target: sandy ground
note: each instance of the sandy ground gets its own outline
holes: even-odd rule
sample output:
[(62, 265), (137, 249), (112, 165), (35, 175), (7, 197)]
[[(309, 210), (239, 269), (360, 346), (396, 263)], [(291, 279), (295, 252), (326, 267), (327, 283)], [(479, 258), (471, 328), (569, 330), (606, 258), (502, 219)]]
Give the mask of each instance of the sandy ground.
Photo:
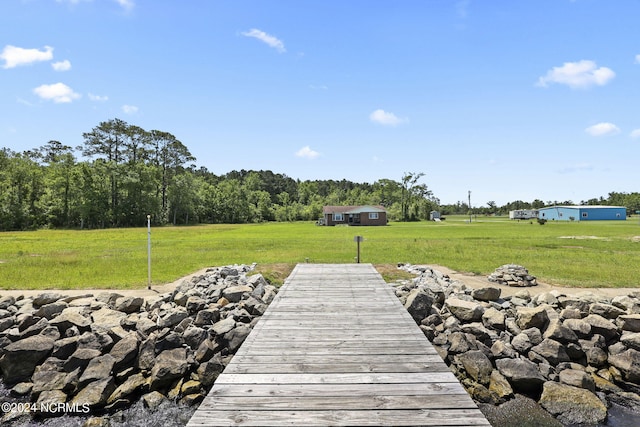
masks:
[[(439, 265), (425, 265), (425, 266), (439, 271), (453, 279), (460, 281), (474, 289), (488, 286), (501, 288), (502, 296), (513, 295), (525, 288), (531, 295), (535, 295), (554, 290), (567, 295), (579, 295), (585, 292), (608, 298), (619, 295), (625, 295), (635, 291), (640, 291), (640, 288), (577, 288), (556, 286), (551, 284), (539, 283), (538, 286), (522, 288), (504, 286), (491, 282), (484, 276), (461, 273)], [(205, 268), (170, 283), (154, 286), (149, 289), (145, 288), (124, 290), (114, 289), (51, 290), (0, 290), (0, 297), (22, 295), (26, 297), (38, 295), (47, 292), (54, 292), (69, 296), (96, 295), (102, 292), (112, 292), (127, 296), (152, 297), (172, 291), (182, 282), (194, 276), (204, 274), (208, 268)]]
[(204, 274), (209, 267), (208, 267), (181, 278), (171, 283), (160, 285), (152, 285), (150, 290), (146, 288), (132, 289), (90, 289), (68, 290), (59, 290), (55, 289), (47, 290), (0, 290), (0, 297), (9, 296), (14, 296), (22, 295), (26, 297), (35, 296), (47, 292), (60, 294), (69, 296), (96, 295), (103, 292), (111, 292), (120, 294), (124, 296), (128, 296), (151, 297), (173, 291), (177, 286), (185, 280), (189, 280), (191, 277)]
[(475, 289), (488, 286), (501, 288), (501, 296), (511, 296), (525, 288), (532, 296), (538, 294), (555, 290), (566, 295), (579, 295), (582, 293), (591, 293), (602, 297), (606, 297), (610, 298), (619, 295), (626, 295), (635, 291), (640, 291), (640, 288), (587, 288), (563, 287), (539, 282), (537, 286), (522, 288), (505, 286), (491, 282), (484, 276), (460, 273), (443, 266), (435, 265), (428, 265), (426, 266), (448, 275), (453, 279), (458, 280)]

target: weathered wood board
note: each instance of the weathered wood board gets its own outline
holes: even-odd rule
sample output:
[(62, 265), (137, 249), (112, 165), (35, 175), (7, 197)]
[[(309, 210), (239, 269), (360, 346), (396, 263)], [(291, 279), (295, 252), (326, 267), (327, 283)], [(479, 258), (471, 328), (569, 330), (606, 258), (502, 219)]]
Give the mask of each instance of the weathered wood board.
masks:
[(247, 425), (331, 425), (490, 426), (486, 419), (395, 296), (392, 290), (370, 264), (298, 264), (274, 300), (219, 378), (190, 421), (188, 426)]

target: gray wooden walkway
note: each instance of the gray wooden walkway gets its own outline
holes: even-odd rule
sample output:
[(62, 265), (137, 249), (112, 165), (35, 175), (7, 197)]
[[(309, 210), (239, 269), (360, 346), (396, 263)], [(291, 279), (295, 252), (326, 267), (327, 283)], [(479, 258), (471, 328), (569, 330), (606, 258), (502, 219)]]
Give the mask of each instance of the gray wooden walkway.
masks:
[(488, 422), (428, 341), (387, 284), (370, 264), (299, 264), (295, 268), (272, 303), (219, 378), (187, 426), (230, 425), (333, 425), (490, 426)]

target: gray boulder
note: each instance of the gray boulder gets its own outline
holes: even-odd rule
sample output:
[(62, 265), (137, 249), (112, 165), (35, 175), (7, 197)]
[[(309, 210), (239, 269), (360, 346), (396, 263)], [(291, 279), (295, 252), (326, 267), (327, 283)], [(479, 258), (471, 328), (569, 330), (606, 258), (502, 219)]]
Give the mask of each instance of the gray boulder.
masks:
[(116, 299), (114, 306), (115, 310), (129, 314), (139, 312), (141, 307), (144, 302), (144, 298), (138, 297), (129, 296), (127, 297), (121, 297)]
[(63, 301), (56, 301), (42, 306), (41, 306), (34, 312), (34, 316), (38, 316), (51, 320), (55, 316), (59, 314), (68, 307), (67, 303)]
[(250, 295), (254, 289), (247, 285), (239, 285), (237, 286), (231, 286), (223, 290), (222, 296), (226, 298), (229, 302), (236, 303), (242, 300), (244, 294)]
[(540, 390), (545, 380), (539, 371), (536, 364), (530, 361), (522, 359), (497, 359), (495, 362), (497, 368), (502, 375), (509, 380), (514, 389), (526, 392), (534, 392)]
[(158, 326), (161, 328), (172, 327), (178, 324), (188, 317), (188, 313), (184, 307), (176, 307), (164, 313), (158, 321)]
[(161, 393), (157, 391), (153, 391), (142, 396), (142, 399), (144, 407), (152, 411), (154, 411), (164, 402), (168, 399)]
[(603, 336), (607, 342), (611, 341), (615, 339), (619, 336), (616, 325), (609, 320), (599, 315), (595, 314), (591, 314), (586, 317), (583, 320), (590, 325), (593, 333), (598, 334)]
[(474, 289), (471, 294), (474, 299), (481, 301), (497, 301), (500, 297), (501, 293), (501, 289), (493, 287), (484, 287), (482, 288)]
[(139, 343), (137, 334), (131, 333), (124, 338), (117, 342), (113, 347), (109, 353), (114, 359), (114, 364), (113, 368), (115, 371), (119, 371), (131, 364), (132, 361), (135, 360), (138, 352), (138, 347)]
[(543, 334), (543, 338), (549, 338), (561, 342), (561, 343), (578, 342), (578, 337), (576, 333), (570, 328), (566, 326), (558, 319), (553, 319), (555, 320), (550, 321), (547, 328)]
[(640, 352), (633, 349), (629, 349), (624, 352), (612, 355), (610, 354), (608, 358), (609, 363), (621, 371), (626, 381), (634, 383), (640, 383)]
[(106, 406), (108, 397), (112, 394), (115, 389), (115, 382), (112, 376), (104, 379), (95, 381), (88, 384), (77, 393), (75, 397), (70, 402), (79, 406), (86, 405), (92, 408)]
[(56, 407), (59, 405), (64, 405), (67, 400), (68, 396), (63, 390), (56, 389), (42, 391), (38, 396), (37, 403), (38, 408)]
[(560, 383), (580, 388), (586, 389), (592, 392), (595, 392), (595, 383), (592, 376), (583, 370), (575, 369), (566, 369), (561, 371), (559, 375), (559, 379)]
[(205, 309), (198, 312), (194, 321), (194, 325), (199, 326), (212, 325), (220, 320), (220, 311), (217, 307), (212, 309)]
[(158, 355), (151, 371), (151, 375), (150, 384), (152, 389), (165, 384), (179, 378), (183, 377), (189, 368), (189, 364), (187, 360), (187, 353), (185, 348), (177, 348), (175, 349), (165, 350)]
[(636, 332), (640, 332), (640, 314), (631, 314), (629, 315), (624, 315), (620, 316), (617, 320), (621, 330), (625, 331)]
[(107, 404), (111, 404), (121, 399), (127, 398), (133, 394), (142, 390), (148, 385), (148, 380), (142, 373), (138, 373), (129, 377), (121, 384), (117, 387), (107, 400)]
[(41, 294), (40, 294), (34, 298), (32, 303), (34, 307), (39, 307), (56, 302), (57, 301), (64, 298), (62, 294), (51, 292), (46, 292)]
[(493, 370), (493, 366), (490, 360), (482, 351), (477, 350), (474, 350), (454, 356), (454, 360), (458, 363), (463, 366), (465, 372), (475, 381), (488, 386), (490, 381), (491, 374)]
[(110, 354), (106, 354), (90, 360), (86, 368), (79, 379), (78, 386), (81, 388), (91, 382), (98, 380), (103, 380), (111, 377), (114, 364), (115, 364), (115, 360)]
[(238, 324), (235, 328), (225, 334), (224, 337), (228, 342), (228, 349), (230, 354), (234, 354), (239, 348), (247, 337), (251, 331), (251, 329), (248, 325), (244, 324)]
[(62, 368), (63, 361), (55, 358), (49, 358), (42, 364), (37, 367), (34, 372), (32, 378), (32, 389), (29, 391), (37, 396), (40, 392), (55, 390), (63, 390), (67, 392), (72, 391), (72, 384), (73, 382), (69, 375)]
[(107, 330), (109, 330), (120, 326), (121, 320), (125, 318), (127, 314), (123, 312), (104, 307), (100, 309), (95, 311), (91, 314), (91, 318), (95, 326)]
[(219, 356), (216, 356), (203, 363), (201, 363), (197, 370), (197, 374), (200, 381), (205, 387), (209, 387), (213, 385), (219, 374), (223, 372), (225, 366), (222, 360)]
[(528, 307), (517, 307), (516, 312), (516, 319), (518, 327), (521, 329), (537, 328), (543, 330), (549, 321), (549, 319), (545, 305), (532, 308)]
[(236, 322), (231, 315), (225, 319), (219, 321), (214, 324), (210, 329), (216, 335), (223, 335), (232, 330), (236, 326)]
[(432, 294), (426, 291), (418, 289), (413, 289), (408, 295), (404, 306), (416, 322), (419, 323), (430, 314), (431, 308), (435, 300)]
[(640, 333), (626, 333), (621, 336), (621, 340), (620, 341), (626, 346), (630, 348), (632, 348), (636, 350), (640, 350)]
[(84, 370), (88, 365), (90, 361), (102, 355), (102, 353), (100, 350), (92, 348), (78, 348), (65, 362), (64, 368), (68, 373), (76, 369)]
[(581, 319), (568, 318), (570, 319), (565, 319), (562, 323), (563, 325), (573, 331), (575, 335), (579, 338), (583, 338), (587, 337), (591, 335), (591, 325)]
[(59, 314), (50, 320), (49, 324), (53, 326), (57, 326), (61, 333), (64, 334), (66, 330), (72, 327), (76, 328), (81, 332), (90, 330), (91, 321), (90, 319), (82, 315), (77, 311), (71, 308), (65, 309)]
[(4, 349), (4, 353), (0, 359), (0, 368), (5, 382), (10, 385), (30, 378), (34, 371), (37, 365), (44, 361), (52, 350), (55, 342), (50, 338), (37, 335), (10, 344)]
[(610, 304), (599, 303), (595, 303), (590, 306), (589, 313), (599, 315), (607, 319), (613, 320), (622, 315), (626, 314), (626, 310), (623, 310), (615, 306)]
[(604, 403), (593, 393), (586, 389), (550, 381), (543, 384), (543, 391), (539, 403), (549, 412), (565, 425), (595, 425), (603, 423), (607, 416), (607, 409)]
[(505, 330), (505, 316), (504, 312), (493, 307), (490, 307), (483, 312), (482, 318), (482, 322), (486, 327), (498, 330)]
[[(559, 342), (549, 338), (546, 338), (538, 345), (531, 348), (530, 352), (541, 357), (553, 366), (563, 362), (569, 362), (571, 359), (567, 353), (565, 346)], [(535, 360), (535, 358), (530, 354), (529, 358)]]
[(485, 308), (476, 302), (462, 300), (457, 298), (450, 298), (445, 301), (445, 305), (451, 313), (458, 319), (463, 322), (476, 322), (481, 321)]

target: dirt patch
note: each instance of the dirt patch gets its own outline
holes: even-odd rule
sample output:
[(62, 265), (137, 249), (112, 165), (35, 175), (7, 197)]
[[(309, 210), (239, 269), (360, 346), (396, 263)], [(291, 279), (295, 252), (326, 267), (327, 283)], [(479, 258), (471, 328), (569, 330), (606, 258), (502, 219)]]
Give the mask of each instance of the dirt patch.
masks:
[[(626, 295), (632, 292), (640, 290), (640, 287), (636, 288), (586, 288), (564, 287), (538, 282), (537, 286), (522, 288), (504, 286), (491, 282), (484, 276), (468, 273), (461, 273), (444, 266), (436, 265), (424, 265), (428, 267), (440, 271), (453, 279), (461, 281), (471, 288), (478, 288), (491, 286), (500, 288), (504, 297), (512, 295), (525, 288), (531, 295), (535, 295), (554, 290), (567, 295), (576, 295), (587, 292), (609, 298), (618, 295)], [(169, 283), (161, 285), (152, 285), (151, 289), (146, 288), (119, 290), (107, 289), (54, 290), (0, 290), (0, 296), (14, 295), (34, 296), (46, 292), (55, 292), (65, 295), (74, 296), (91, 294), (96, 295), (102, 292), (112, 292), (127, 296), (149, 297), (173, 291), (177, 286), (185, 280), (189, 280), (196, 275), (202, 275), (206, 273), (207, 267)], [(290, 272), (290, 268), (296, 266), (289, 264), (278, 264), (279, 268), (275, 268), (276, 264), (270, 264), (265, 270), (284, 280)], [(378, 271), (385, 277), (388, 273), (387, 281), (392, 281), (399, 278), (407, 278), (400, 274), (392, 272), (383, 267), (383, 272)], [(261, 274), (260, 264), (253, 272)], [(377, 270), (382, 266), (376, 265)]]
[(608, 241), (611, 239), (602, 237), (594, 236), (560, 236), (557, 238), (562, 239), (566, 239), (585, 240), (604, 240)]
[(488, 286), (500, 288), (502, 296), (511, 296), (524, 289), (528, 291), (532, 296), (547, 292), (554, 290), (566, 295), (579, 295), (582, 293), (592, 293), (599, 296), (609, 298), (619, 295), (627, 295), (632, 292), (640, 290), (640, 288), (582, 288), (557, 286), (552, 284), (538, 282), (538, 286), (524, 287), (510, 287), (491, 282), (484, 276), (477, 275), (469, 273), (461, 273), (440, 265), (426, 265), (447, 275), (451, 278), (462, 282), (474, 289)]

